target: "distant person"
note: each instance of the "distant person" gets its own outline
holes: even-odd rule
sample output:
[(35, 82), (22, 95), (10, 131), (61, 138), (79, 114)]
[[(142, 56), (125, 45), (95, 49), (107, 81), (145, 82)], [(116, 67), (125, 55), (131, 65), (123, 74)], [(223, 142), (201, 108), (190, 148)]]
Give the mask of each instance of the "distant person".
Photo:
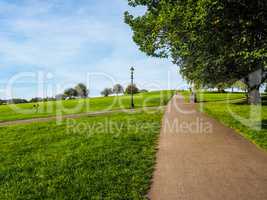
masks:
[(37, 104), (35, 105), (34, 103), (33, 107), (35, 110), (37, 114), (39, 108), (39, 104)]

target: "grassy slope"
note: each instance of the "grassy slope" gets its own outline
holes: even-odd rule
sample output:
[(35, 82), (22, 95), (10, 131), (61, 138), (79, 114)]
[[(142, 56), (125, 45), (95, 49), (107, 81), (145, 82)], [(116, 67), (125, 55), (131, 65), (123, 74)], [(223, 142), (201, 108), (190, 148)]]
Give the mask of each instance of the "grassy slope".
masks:
[[(198, 94), (198, 100), (203, 103), (200, 107), (205, 112), (211, 116), (217, 119), (226, 125), (235, 129), (242, 135), (263, 149), (267, 149), (267, 106), (265, 103), (260, 107), (252, 106), (242, 103), (242, 97), (244, 100), (245, 95), (241, 93), (224, 93), (226, 94), (208, 92), (206, 93)], [(261, 128), (258, 130), (254, 128)], [(252, 115), (255, 114), (255, 117)]]
[[(49, 102), (39, 103), (38, 113), (33, 107), (34, 104), (28, 103), (29, 104), (6, 105), (0, 106), (0, 121), (9, 121), (21, 119), (26, 119), (42, 117), (53, 116), (57, 114), (57, 113), (68, 114), (80, 113), (98, 111), (108, 110), (123, 109), (130, 109), (130, 96), (126, 95), (127, 96), (109, 97), (104, 97), (83, 99), (77, 100), (55, 101)], [(156, 106), (165, 105), (173, 94), (173, 91), (156, 91), (158, 92), (153, 92), (137, 94), (134, 99), (136, 108), (140, 107), (151, 106)]]
[[(76, 132), (67, 132), (66, 126), (66, 122), (58, 126), (53, 122), (0, 128), (0, 199), (117, 199), (143, 199), (148, 189), (155, 159), (155, 146), (159, 132), (162, 113), (157, 112), (153, 114), (138, 113), (132, 114), (122, 114), (124, 113), (103, 116), (82, 118), (76, 121), (77, 122), (86, 124), (87, 129)], [(108, 121), (112, 123), (114, 128), (116, 124), (121, 129), (117, 130), (102, 126)]]

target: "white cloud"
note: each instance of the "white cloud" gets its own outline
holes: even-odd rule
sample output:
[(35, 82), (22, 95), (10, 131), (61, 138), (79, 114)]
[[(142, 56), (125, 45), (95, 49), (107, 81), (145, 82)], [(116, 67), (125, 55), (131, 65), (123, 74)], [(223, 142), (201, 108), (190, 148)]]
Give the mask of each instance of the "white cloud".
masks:
[[(172, 71), (175, 75), (172, 79), (173, 85), (182, 79), (176, 74), (176, 67), (167, 61), (147, 57), (139, 51), (136, 45), (132, 42), (130, 29), (123, 22), (122, 15), (126, 8), (125, 4), (118, 0), (107, 3), (106, 1), (96, 1), (85, 5), (81, 5), (77, 2), (76, 6), (72, 8), (70, 4), (67, 9), (65, 3), (55, 0), (50, 1), (30, 0), (24, 0), (22, 4), (18, 5), (2, 2), (0, 2), (0, 16), (5, 15), (4, 20), (0, 20), (0, 24), (3, 28), (0, 32), (0, 51), (1, 61), (0, 66), (10, 66), (16, 68), (17, 65), (22, 66), (32, 66), (32, 70), (42, 69), (50, 72), (54, 74), (56, 80), (63, 84), (67, 82), (80, 82), (86, 79), (86, 72), (104, 72), (112, 75), (117, 80), (121, 82), (128, 82), (129, 65), (133, 65), (137, 68), (136, 72), (138, 76), (137, 81), (141, 83), (150, 82), (159, 82), (163, 87), (167, 87), (167, 81), (168, 71)], [(105, 87), (104, 82), (96, 87), (98, 88)], [(21, 70), (17, 69), (14, 73)]]

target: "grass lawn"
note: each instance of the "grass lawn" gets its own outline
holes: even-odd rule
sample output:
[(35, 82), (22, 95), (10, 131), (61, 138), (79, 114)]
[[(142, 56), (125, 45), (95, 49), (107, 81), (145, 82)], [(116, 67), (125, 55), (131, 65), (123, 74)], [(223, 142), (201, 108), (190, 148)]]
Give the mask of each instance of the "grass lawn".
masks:
[[(100, 111), (122, 109), (130, 109), (130, 98), (129, 94), (124, 96), (103, 97), (83, 99), (75, 100), (55, 101), (39, 103), (39, 107), (37, 111), (33, 106), (38, 103), (33, 103), (10, 105), (4, 105), (0, 106), (0, 122), (16, 120), (22, 119), (26, 119), (42, 117), (54, 116), (58, 114), (62, 115), (69, 114), (74, 114), (88, 112)], [(173, 95), (175, 91), (156, 91), (154, 92), (142, 93), (135, 95), (134, 99), (136, 108), (145, 107), (150, 107), (157, 106), (166, 105), (169, 100)]]
[(62, 125), (56, 125), (55, 122), (49, 122), (35, 124), (6, 127), (0, 128), (0, 199), (95, 199), (112, 199), (116, 200), (121, 199), (145, 199), (145, 195), (149, 187), (155, 160), (155, 148), (160, 129), (160, 124), (162, 113), (158, 111), (155, 113), (144, 113), (142, 112), (130, 114), (120, 113), (94, 117), (87, 117), (81, 118), (75, 121), (64, 121)]
[[(238, 131), (242, 135), (254, 143), (261, 148), (267, 149), (267, 112), (266, 97), (263, 98), (263, 102), (262, 106), (258, 107), (259, 106), (248, 105), (244, 103), (245, 94), (241, 93), (224, 93), (206, 92), (197, 94), (199, 105), (200, 110), (217, 119), (226, 125)], [(183, 95), (188, 95), (188, 93), (183, 93)]]

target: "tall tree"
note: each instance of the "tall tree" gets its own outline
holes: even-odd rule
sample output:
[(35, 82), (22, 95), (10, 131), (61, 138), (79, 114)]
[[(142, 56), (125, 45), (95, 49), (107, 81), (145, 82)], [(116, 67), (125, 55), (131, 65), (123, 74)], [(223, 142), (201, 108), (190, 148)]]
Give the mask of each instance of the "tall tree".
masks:
[(127, 94), (131, 94), (132, 91), (134, 95), (135, 94), (139, 92), (139, 91), (138, 87), (134, 84), (133, 85), (131, 84), (127, 86), (125, 90), (126, 95)]
[(115, 84), (113, 87), (113, 93), (115, 93), (117, 95), (124, 92), (124, 90), (123, 86), (119, 84)]
[(188, 81), (203, 85), (216, 84), (224, 82), (231, 83), (241, 80), (248, 86), (249, 100), (252, 103), (258, 103), (259, 99), (259, 88), (267, 77), (266, 69), (267, 51), (266, 47), (267, 41), (267, 0), (196, 0), (192, 1), (174, 0), (128, 0), (130, 6), (146, 6), (147, 10), (143, 16), (135, 17), (127, 12), (125, 14), (125, 22), (130, 25), (134, 33), (133, 40), (139, 45), (140, 50), (151, 56), (171, 58), (173, 62), (179, 65), (181, 73)]
[(78, 93), (77, 92), (74, 88), (69, 88), (65, 90), (64, 93), (65, 96), (70, 98), (77, 97)]
[(107, 97), (113, 93), (112, 88), (106, 88), (101, 92), (101, 96), (102, 95), (105, 97)]
[(86, 86), (85, 84), (81, 83), (80, 83), (76, 85), (75, 88), (75, 89), (77, 92), (78, 97), (84, 98), (88, 97), (89, 91)]

